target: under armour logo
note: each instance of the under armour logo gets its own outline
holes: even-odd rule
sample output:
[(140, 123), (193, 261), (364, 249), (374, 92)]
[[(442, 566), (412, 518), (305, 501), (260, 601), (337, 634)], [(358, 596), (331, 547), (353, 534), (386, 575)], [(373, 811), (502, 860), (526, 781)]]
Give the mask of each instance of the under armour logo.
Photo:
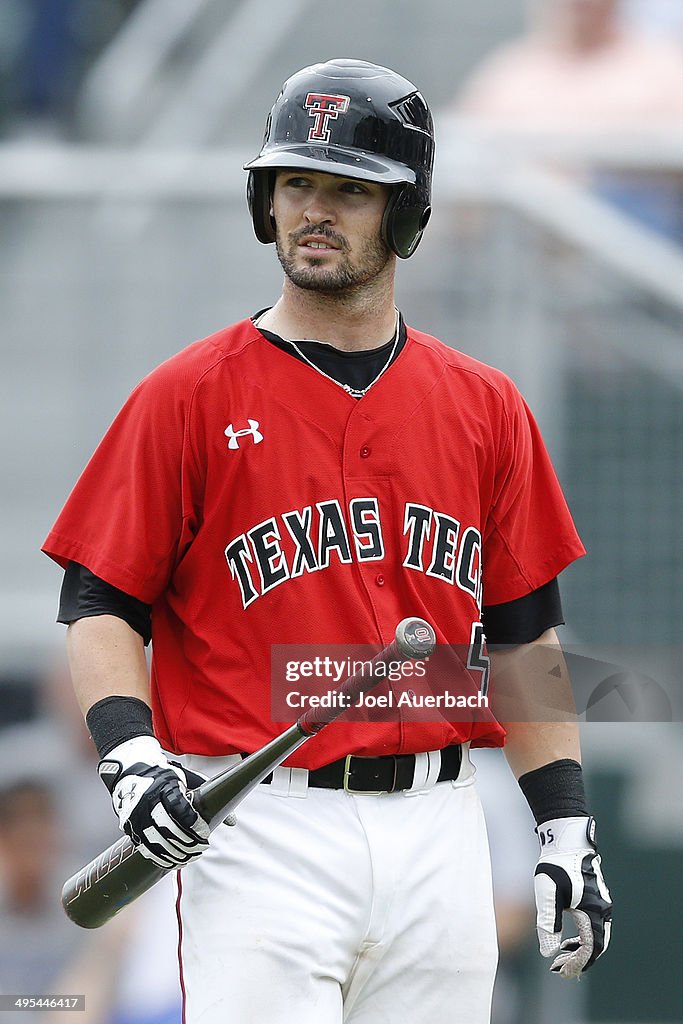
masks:
[(248, 419), (249, 427), (239, 430), (235, 430), (232, 423), (228, 425), (224, 432), (225, 436), (228, 437), (228, 448), (234, 450), (239, 448), (239, 437), (251, 435), (253, 439), (253, 444), (258, 444), (264, 440), (263, 434), (259, 430), (259, 421)]
[(334, 120), (347, 111), (350, 103), (350, 97), (343, 95), (336, 95), (320, 94), (311, 92), (306, 95), (305, 106), (310, 117), (314, 118), (314, 124), (308, 132), (308, 142), (330, 142), (329, 120)]
[(121, 811), (126, 803), (132, 802), (135, 796), (137, 784), (134, 780), (128, 790), (120, 790), (118, 794), (118, 805), (117, 810)]

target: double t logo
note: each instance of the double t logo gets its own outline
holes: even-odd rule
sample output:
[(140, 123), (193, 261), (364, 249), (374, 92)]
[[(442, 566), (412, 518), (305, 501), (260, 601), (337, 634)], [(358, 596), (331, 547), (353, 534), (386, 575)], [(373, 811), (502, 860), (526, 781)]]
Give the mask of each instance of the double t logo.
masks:
[(308, 141), (315, 142), (330, 142), (329, 120), (334, 120), (347, 111), (350, 103), (350, 97), (343, 95), (333, 95), (314, 93), (307, 93), (305, 107), (308, 111), (309, 117), (314, 118), (314, 124), (308, 132)]

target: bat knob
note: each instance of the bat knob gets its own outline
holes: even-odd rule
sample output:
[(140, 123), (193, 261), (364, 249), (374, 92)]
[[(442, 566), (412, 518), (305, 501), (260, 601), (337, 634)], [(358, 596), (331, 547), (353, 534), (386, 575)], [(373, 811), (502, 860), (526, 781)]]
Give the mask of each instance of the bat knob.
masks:
[(432, 626), (423, 619), (416, 617), (407, 617), (398, 624), (395, 636), (397, 645), (402, 655), (406, 658), (418, 660), (430, 657), (434, 652), (437, 641), (436, 634)]

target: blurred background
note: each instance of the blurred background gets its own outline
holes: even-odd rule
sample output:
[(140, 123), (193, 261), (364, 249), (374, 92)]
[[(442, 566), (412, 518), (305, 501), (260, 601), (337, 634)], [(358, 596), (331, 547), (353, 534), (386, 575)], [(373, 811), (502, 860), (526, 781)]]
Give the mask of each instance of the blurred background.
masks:
[[(77, 475), (132, 386), (153, 366), (191, 341), (272, 303), (280, 292), (280, 272), (273, 251), (255, 242), (245, 203), (243, 162), (259, 150), (265, 117), (284, 78), (306, 63), (348, 54), (392, 66), (418, 84), (437, 115), (434, 217), (419, 251), (399, 272), (399, 302), (408, 322), (511, 374), (540, 422), (589, 555), (562, 576), (567, 646), (581, 654), (637, 659), (640, 669), (680, 693), (680, 625), (683, 620), (683, 155), (683, 3), (679, 0), (349, 0), (343, 5), (321, 0), (1, 0), (0, 11), (0, 307), (2, 314), (0, 393), (0, 918), (0, 992), (59, 991), (87, 994), (86, 1024), (176, 1024), (179, 1020), (171, 890), (161, 888), (98, 933), (79, 933), (58, 907), (59, 881), (117, 836), (63, 667), (63, 628), (54, 623), (61, 574), (38, 550)], [(532, 818), (498, 753), (477, 755), (492, 841), (503, 964), (496, 992), (495, 1024), (681, 1024), (683, 1014), (678, 920), (683, 870), (682, 726), (642, 700), (619, 715), (586, 713), (583, 737), (591, 807), (598, 818), (604, 862), (617, 905), (610, 954), (577, 986), (550, 978), (534, 947), (531, 878), (536, 852)]]

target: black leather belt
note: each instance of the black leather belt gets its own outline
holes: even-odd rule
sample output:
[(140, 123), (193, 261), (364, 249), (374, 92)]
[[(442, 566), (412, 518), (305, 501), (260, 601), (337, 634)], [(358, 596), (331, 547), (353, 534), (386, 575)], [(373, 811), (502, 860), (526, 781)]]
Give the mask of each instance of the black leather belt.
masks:
[[(390, 793), (413, 788), (416, 760), (414, 754), (372, 757), (348, 756), (309, 772), (308, 785), (315, 788), (342, 789), (352, 793)], [(458, 779), (462, 762), (462, 745), (452, 745), (440, 751), (441, 762), (437, 782)], [(263, 780), (263, 784), (270, 784), (273, 777), (272, 773)]]

